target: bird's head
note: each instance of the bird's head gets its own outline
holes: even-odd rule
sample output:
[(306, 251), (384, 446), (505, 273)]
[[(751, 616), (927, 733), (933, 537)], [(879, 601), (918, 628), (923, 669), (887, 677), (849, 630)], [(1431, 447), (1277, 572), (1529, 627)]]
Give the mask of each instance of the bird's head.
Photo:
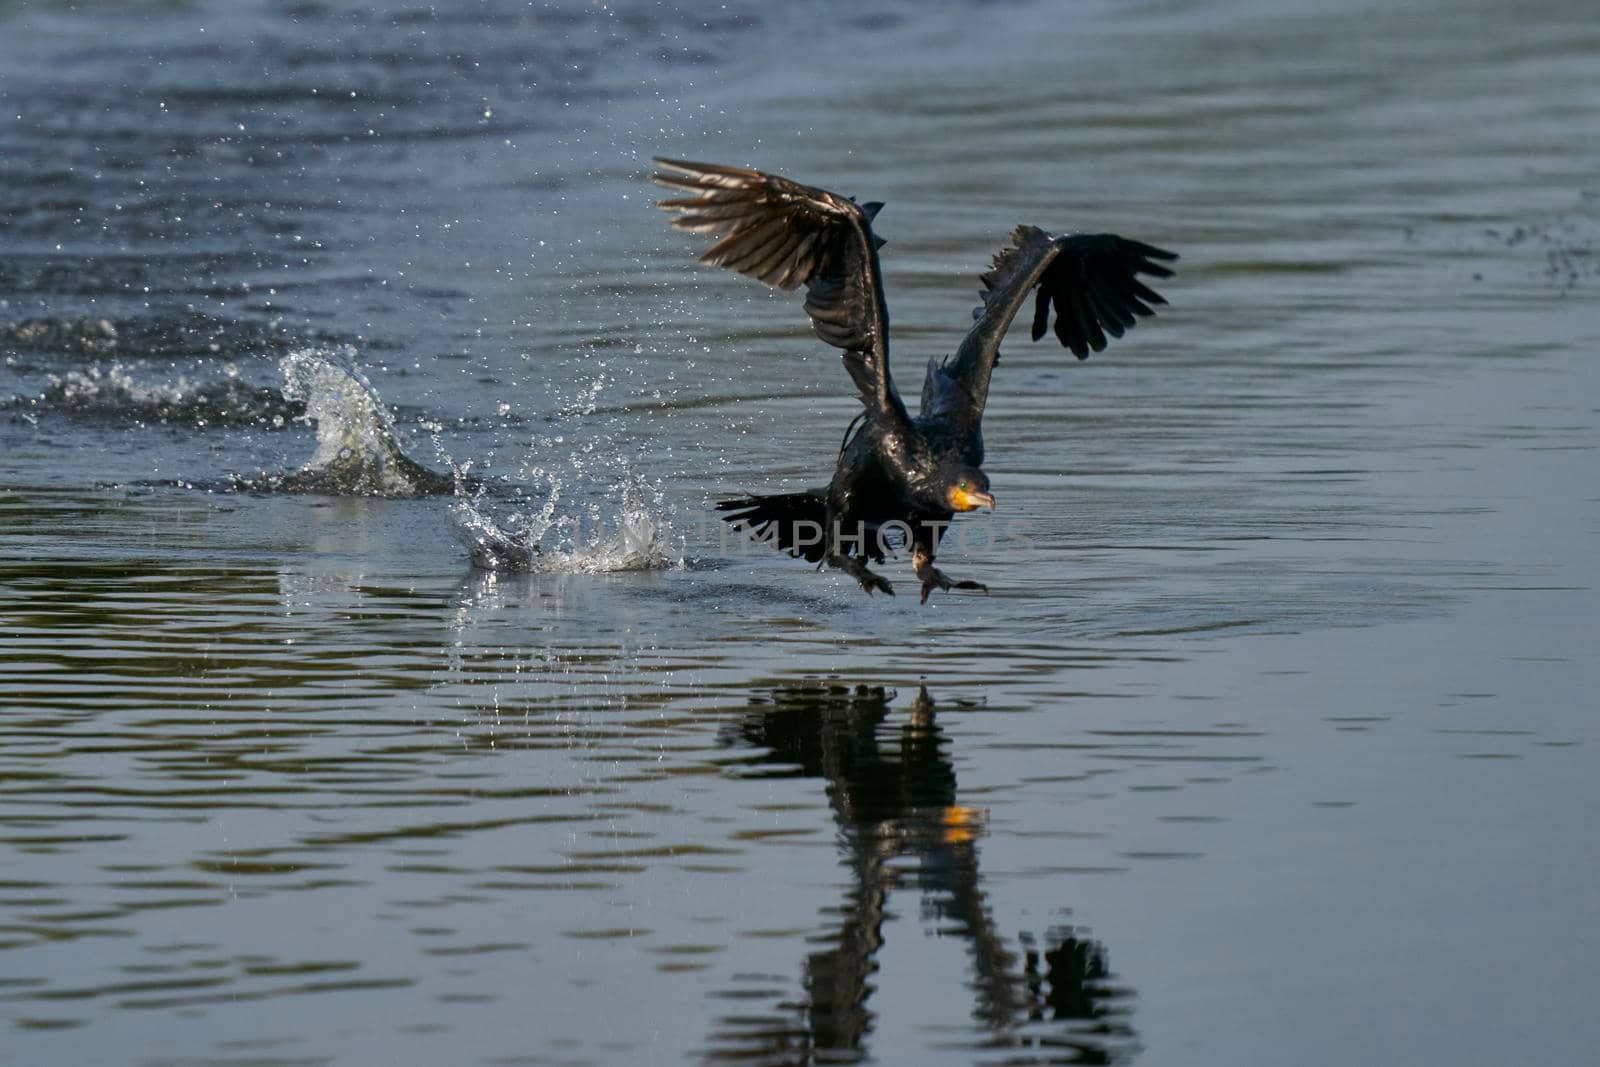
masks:
[(995, 499), (989, 491), (989, 479), (985, 473), (974, 467), (960, 465), (952, 468), (947, 475), (944, 497), (945, 504), (956, 512), (967, 512), (985, 506), (992, 512), (995, 506)]

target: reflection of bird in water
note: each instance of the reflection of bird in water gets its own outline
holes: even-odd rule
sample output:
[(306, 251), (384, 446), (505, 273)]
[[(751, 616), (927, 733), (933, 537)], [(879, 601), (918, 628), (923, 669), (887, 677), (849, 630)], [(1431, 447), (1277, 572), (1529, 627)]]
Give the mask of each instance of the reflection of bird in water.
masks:
[[(888, 726), (892, 696), (883, 689), (816, 684), (780, 688), (757, 696), (754, 710), (723, 731), (723, 743), (755, 746), (762, 775), (824, 778), (853, 879), (826, 947), (805, 959), (804, 1028), (787, 1017), (743, 1016), (725, 1021), (713, 1058), (767, 1063), (848, 1062), (861, 1053), (874, 1018), (867, 1005), (890, 893), (909, 884), (922, 891), (924, 921), (964, 940), (972, 966), (973, 1016), (986, 1035), (983, 1046), (1035, 1052), (1040, 1062), (1107, 1063), (1133, 1043), (1120, 990), (1110, 985), (1104, 947), (1066, 931), (1055, 932), (1041, 953), (1028, 938), (1015, 950), (999, 934), (980, 885), (977, 843), (983, 831), (983, 813), (958, 804), (955, 774), (930, 696), (922, 689), (898, 730)], [(895, 861), (908, 855), (920, 861), (914, 871)]]
[(933, 589), (984, 588), (972, 581), (953, 582), (934, 566), (935, 551), (954, 513), (995, 506), (983, 462), (982, 418), (1001, 340), (1030, 292), (1038, 289), (1031, 336), (1041, 338), (1055, 308), (1054, 333), (1080, 360), (1100, 350), (1165, 301), (1136, 276), (1170, 277), (1171, 252), (1111, 234), (1053, 235), (1031, 226), (1018, 226), (983, 278), (976, 321), (952, 358), (928, 364), (917, 417), (908, 412), (890, 375), (887, 313), (872, 222), (881, 207), (750, 169), (657, 159), (668, 172), (655, 176), (658, 183), (693, 195), (658, 202), (661, 208), (678, 213), (672, 225), (722, 238), (701, 258), (785, 290), (807, 286), (805, 308), (820, 339), (844, 351), (843, 360), (865, 407), (845, 436), (831, 484), (822, 490), (723, 501), (726, 521), (798, 557), (849, 572), (868, 591), (894, 592), (889, 582), (866, 567), (869, 561), (883, 561), (893, 533), (910, 546), (924, 602)]

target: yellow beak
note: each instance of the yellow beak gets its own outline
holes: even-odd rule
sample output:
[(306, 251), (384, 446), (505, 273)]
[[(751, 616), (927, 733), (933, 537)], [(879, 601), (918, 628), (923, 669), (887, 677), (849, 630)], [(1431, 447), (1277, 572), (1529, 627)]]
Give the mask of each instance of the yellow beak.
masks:
[(980, 507), (987, 507), (992, 513), (995, 506), (995, 498), (990, 493), (970, 491), (955, 486), (950, 491), (948, 498), (953, 510), (960, 512), (966, 512), (974, 510)]

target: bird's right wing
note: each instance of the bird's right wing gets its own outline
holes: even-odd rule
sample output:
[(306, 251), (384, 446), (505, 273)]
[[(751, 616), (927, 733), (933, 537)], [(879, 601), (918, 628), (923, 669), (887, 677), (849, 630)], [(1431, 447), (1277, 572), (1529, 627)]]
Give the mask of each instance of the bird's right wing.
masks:
[(871, 230), (871, 221), (882, 204), (861, 204), (830, 192), (750, 169), (656, 158), (663, 171), (652, 178), (659, 185), (696, 194), (691, 197), (658, 201), (658, 207), (678, 214), (671, 224), (680, 229), (714, 234), (721, 238), (700, 258), (787, 291), (807, 285), (805, 308), (820, 339), (844, 351), (843, 361), (869, 410), (903, 421), (908, 417), (890, 376), (888, 358), (888, 319), (876, 251), (883, 242)]
[(992, 371), (998, 361), (999, 344), (1026, 298), (1038, 287), (1031, 336), (1037, 342), (1049, 327), (1051, 307), (1055, 309), (1054, 334), (1080, 360), (1107, 347), (1107, 335), (1120, 338), (1140, 317), (1154, 315), (1153, 307), (1167, 302), (1138, 279), (1139, 274), (1165, 278), (1174, 272), (1161, 263), (1177, 259), (1176, 253), (1112, 234), (1076, 234), (1057, 236), (1031, 226), (1019, 226), (1012, 232), (1012, 244), (996, 255), (992, 269), (981, 276), (983, 305), (975, 310), (976, 321), (953, 358), (939, 369), (947, 382), (960, 387), (961, 400), (973, 415), (982, 415)]

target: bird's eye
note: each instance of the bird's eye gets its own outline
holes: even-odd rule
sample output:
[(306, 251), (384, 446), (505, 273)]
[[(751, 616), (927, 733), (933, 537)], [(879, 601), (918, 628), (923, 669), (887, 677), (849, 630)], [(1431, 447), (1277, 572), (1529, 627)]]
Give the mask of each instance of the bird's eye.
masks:
[(969, 484), (966, 480), (962, 480), (962, 481), (958, 483), (958, 488), (963, 491), (968, 490)]

